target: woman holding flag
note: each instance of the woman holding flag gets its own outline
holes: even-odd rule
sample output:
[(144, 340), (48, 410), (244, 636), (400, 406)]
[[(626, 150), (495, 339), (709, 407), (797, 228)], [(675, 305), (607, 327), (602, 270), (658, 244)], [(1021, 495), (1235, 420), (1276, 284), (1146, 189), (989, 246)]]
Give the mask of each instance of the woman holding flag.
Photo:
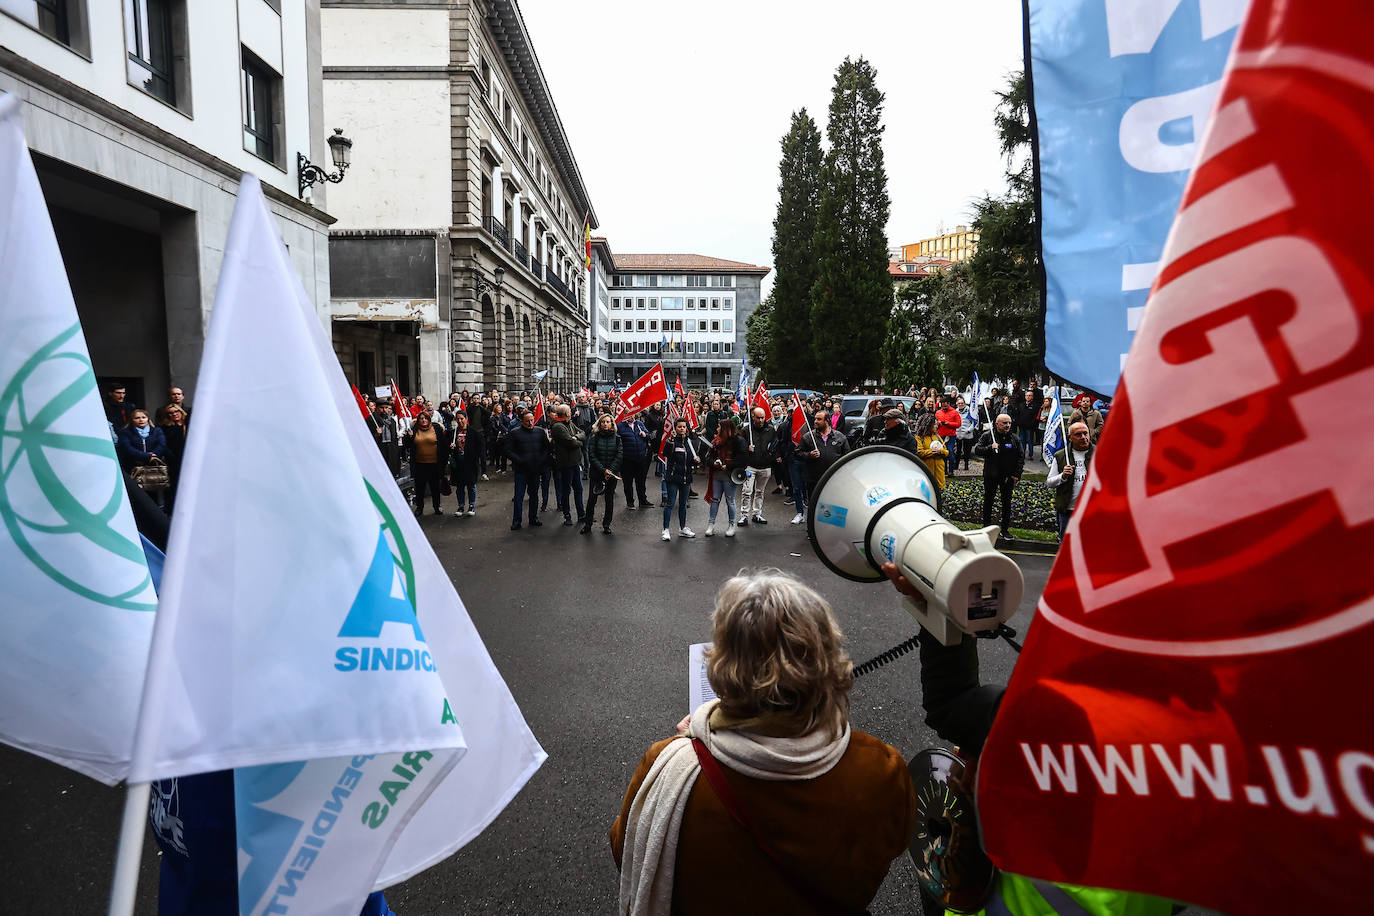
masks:
[(660, 452), (660, 461), (664, 462), (663, 475), (665, 491), (663, 541), (671, 541), (671, 518), (674, 504), (677, 504), (679, 523), (679, 536), (692, 539), (696, 534), (687, 526), (686, 519), (693, 469), (700, 461), (690, 437), (687, 420), (680, 417), (674, 420), (671, 436), (666, 436)]

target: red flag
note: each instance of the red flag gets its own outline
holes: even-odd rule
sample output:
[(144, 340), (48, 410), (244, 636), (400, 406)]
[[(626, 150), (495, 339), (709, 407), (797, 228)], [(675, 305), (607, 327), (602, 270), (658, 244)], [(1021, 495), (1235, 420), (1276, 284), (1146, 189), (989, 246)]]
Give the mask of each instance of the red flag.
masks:
[(660, 438), (660, 443), (658, 453), (658, 458), (662, 461), (667, 442), (671, 438), (674, 431), (674, 425), (679, 416), (675, 404), (669, 403), (666, 413), (663, 432)]
[(536, 390), (535, 404), (532, 409), (534, 416), (534, 422), (537, 423), (541, 421), (544, 416), (543, 394)]
[(461, 397), (457, 406), (457, 411), (466, 413), (467, 407), (465, 398)]
[(763, 408), (767, 416), (771, 410), (770, 395), (761, 379), (752, 400), (752, 406)]
[(354, 395), (356, 403), (361, 413), (367, 422), (375, 429), (379, 428), (371, 413), (366, 406), (366, 401), (356, 385), (352, 385), (352, 391)]
[(793, 405), (791, 429), (792, 441), (796, 444), (800, 444), (802, 438), (805, 434), (808, 427), (808, 423), (805, 412), (799, 398), (794, 394), (793, 401)]
[(615, 422), (631, 417), (653, 405), (670, 399), (661, 363), (657, 363), (621, 393)]
[(683, 397), (683, 411), (681, 415), (685, 417), (688, 421), (690, 428), (694, 430), (700, 428), (701, 425), (698, 420), (698, 416), (692, 400), (685, 391), (683, 387), (679, 376), (675, 379), (674, 388), (674, 395)]
[(1374, 716), (1365, 708), (1374, 680), (1374, 493), (1365, 456), (1374, 440), (1374, 387), (1374, 181), (1374, 78), (1368, 0), (1253, 0), (1118, 388), (1107, 426), (979, 765), (978, 803), (985, 844), (999, 866), (1025, 875), (1157, 894), (1233, 913), (1324, 912), (1368, 912), (1374, 875)]

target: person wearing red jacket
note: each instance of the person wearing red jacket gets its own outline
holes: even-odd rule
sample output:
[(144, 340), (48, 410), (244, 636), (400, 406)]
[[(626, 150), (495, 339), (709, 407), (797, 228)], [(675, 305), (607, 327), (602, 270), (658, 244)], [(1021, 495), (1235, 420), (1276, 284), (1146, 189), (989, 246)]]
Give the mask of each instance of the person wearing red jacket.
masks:
[(962, 424), (963, 418), (962, 414), (955, 408), (952, 396), (947, 394), (942, 397), (940, 409), (935, 412), (937, 424), (936, 434), (945, 442), (945, 455), (946, 475), (952, 478), (954, 471), (953, 463), (956, 452), (956, 435)]

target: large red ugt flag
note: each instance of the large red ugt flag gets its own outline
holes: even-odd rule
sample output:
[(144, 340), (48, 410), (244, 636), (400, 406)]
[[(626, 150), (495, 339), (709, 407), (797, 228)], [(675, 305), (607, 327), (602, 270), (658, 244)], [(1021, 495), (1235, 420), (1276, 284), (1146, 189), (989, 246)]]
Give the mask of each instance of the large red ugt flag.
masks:
[(661, 363), (657, 363), (621, 393), (617, 413), (615, 419), (617, 423), (631, 417), (653, 405), (669, 399), (669, 394)]
[(1374, 417), (1374, 16), (1367, 0), (1254, 0), (1123, 375), (1109, 423), (980, 764), (978, 798), (987, 849), (1002, 868), (1029, 876), (1160, 894), (1236, 913), (1368, 913), (1374, 906)]

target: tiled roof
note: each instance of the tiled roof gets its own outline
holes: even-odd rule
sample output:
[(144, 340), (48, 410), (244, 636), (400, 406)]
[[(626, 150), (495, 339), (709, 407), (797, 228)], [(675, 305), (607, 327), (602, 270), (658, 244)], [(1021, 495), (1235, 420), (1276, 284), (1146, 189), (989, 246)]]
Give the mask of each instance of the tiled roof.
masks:
[[(920, 279), (935, 274), (940, 270), (951, 265), (951, 261), (936, 259), (924, 259), (920, 261), (889, 262), (889, 275), (895, 279)], [(914, 264), (916, 268), (913, 272), (902, 269), (905, 264)]]
[(614, 265), (617, 270), (633, 271), (640, 270), (678, 270), (727, 271), (739, 273), (757, 272), (763, 274), (768, 273), (772, 268), (747, 263), (693, 254), (614, 254)]

